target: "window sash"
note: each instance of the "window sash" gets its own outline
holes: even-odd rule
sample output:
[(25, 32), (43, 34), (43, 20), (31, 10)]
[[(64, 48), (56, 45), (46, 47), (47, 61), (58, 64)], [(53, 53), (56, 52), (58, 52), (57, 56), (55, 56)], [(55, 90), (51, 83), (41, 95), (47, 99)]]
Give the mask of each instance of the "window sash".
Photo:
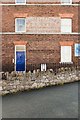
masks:
[(72, 20), (70, 19), (61, 19), (61, 32), (63, 33), (67, 32), (71, 33), (72, 31)]
[(61, 62), (72, 62), (72, 52), (71, 54), (72, 50), (71, 52), (71, 46), (61, 46)]
[(15, 0), (15, 3), (18, 4), (26, 4), (26, 0)]
[(75, 46), (74, 50), (76, 50), (74, 52), (76, 57), (80, 56), (80, 44), (76, 43)]
[(72, 20), (68, 18), (69, 19), (64, 19), (66, 18), (62, 19), (61, 20), (61, 25), (71, 25)]
[(61, 26), (61, 32), (64, 33), (71, 33), (71, 27), (69, 26)]
[(15, 25), (16, 29), (16, 32), (26, 32), (26, 19), (24, 18), (16, 18), (15, 23), (16, 21)]
[(72, 0), (61, 0), (61, 3), (64, 4), (71, 4), (72, 2)]

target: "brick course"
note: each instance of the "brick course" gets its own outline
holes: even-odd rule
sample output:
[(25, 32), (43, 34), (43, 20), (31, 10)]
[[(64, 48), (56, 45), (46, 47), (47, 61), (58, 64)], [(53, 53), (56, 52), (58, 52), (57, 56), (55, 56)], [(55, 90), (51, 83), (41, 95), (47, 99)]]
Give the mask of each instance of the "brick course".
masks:
[[(78, 23), (79, 22), (78, 17), (79, 17), (78, 14), (79, 7), (77, 6), (73, 6), (69, 5), (65, 6), (59, 6), (61, 5), (54, 6), (48, 5), (50, 6), (34, 5), (25, 6), (20, 5), (20, 6), (13, 5), (11, 6), (7, 5), (2, 7), (2, 29), (3, 33), (6, 32), (10, 32), (10, 34), (3, 34), (2, 37), (2, 70), (5, 71), (10, 71), (14, 70), (14, 66), (13, 59), (15, 59), (15, 47), (14, 42), (17, 41), (25, 41), (27, 42), (26, 47), (26, 57), (27, 55), (26, 62), (26, 66), (30, 64), (50, 63), (59, 63), (61, 58), (61, 47), (60, 42), (63, 41), (73, 41), (72, 50), (72, 62), (76, 64), (80, 61), (79, 57), (75, 57), (74, 54), (74, 44), (76, 43), (80, 43), (79, 40), (79, 35), (77, 34), (40, 34), (27, 34), (29, 33), (23, 34), (16, 34), (15, 32), (15, 18), (18, 17), (54, 17), (60, 17), (61, 13), (63, 16), (64, 14), (69, 16), (69, 14), (72, 16), (70, 16), (72, 19), (72, 32), (78, 33), (79, 32)], [(15, 34), (12, 34), (13, 31)], [(57, 27), (58, 27), (57, 23), (56, 26)]]
[(26, 48), (26, 52), (27, 56), (26, 60), (27, 64), (32, 64), (49, 63), (59, 63), (61, 58), (60, 53), (61, 49), (60, 44), (61, 41), (73, 41), (74, 43), (72, 46), (72, 60), (74, 63), (78, 63), (78, 57), (75, 57), (74, 54), (74, 44), (77, 43), (79, 43), (79, 36), (77, 35), (58, 35), (54, 34), (56, 35), (3, 35), (2, 38), (2, 52), (3, 50), (2, 54), (3, 68), (4, 70), (5, 68), (6, 67), (10, 65), (12, 70), (14, 69), (14, 63), (13, 65), (12, 61), (15, 57), (15, 47), (14, 42), (15, 40), (18, 41), (22, 40), (27, 41)]
[[(74, 32), (78, 32), (78, 6), (35, 6), (37, 5), (33, 6), (18, 6), (14, 5), (16, 6), (4, 6), (2, 9), (3, 12), (2, 17), (3, 24), (1, 25), (3, 26), (2, 29), (3, 32), (15, 32), (15, 21), (16, 15), (15, 17), (16, 12), (18, 14), (17, 17), (21, 17), (20, 13), (21, 14), (22, 14), (23, 17), (24, 15), (21, 13), (25, 13), (25, 18), (26, 17), (60, 17), (59, 13), (60, 14), (65, 14), (63, 13), (68, 14), (73, 14), (72, 23), (73, 24), (72, 27), (73, 27), (72, 30)], [(6, 18), (8, 19), (5, 19)]]
[[(61, 2), (61, 0), (27, 0), (26, 4), (60, 4)], [(8, 4), (15, 4), (15, 0), (4, 0), (6, 1), (0, 0), (1, 3)], [(77, 3), (78, 5), (79, 0), (72, 0), (72, 3), (75, 4)]]

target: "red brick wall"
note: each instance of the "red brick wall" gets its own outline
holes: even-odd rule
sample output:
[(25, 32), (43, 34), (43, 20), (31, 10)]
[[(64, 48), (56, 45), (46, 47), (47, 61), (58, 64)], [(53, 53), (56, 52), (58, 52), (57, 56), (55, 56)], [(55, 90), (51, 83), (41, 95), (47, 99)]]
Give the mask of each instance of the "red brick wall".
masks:
[(72, 47), (72, 61), (76, 63), (77, 61), (78, 63), (78, 57), (75, 57), (74, 54), (74, 44), (78, 42), (79, 41), (78, 39), (78, 35), (3, 35), (2, 38), (2, 55), (3, 69), (5, 69), (7, 67), (11, 67), (12, 70), (14, 68), (14, 64), (12, 63), (12, 59), (16, 58), (15, 57), (15, 54), (14, 43), (13, 43), (15, 40), (20, 41), (22, 40), (27, 41), (26, 49), (27, 61), (26, 60), (27, 64), (28, 64), (45, 63), (59, 63), (60, 61), (60, 47), (61, 49), (60, 45), (60, 41), (73, 41), (74, 43)]
[[(76, 33), (76, 35), (61, 35), (57, 34), (49, 35), (50, 34), (44, 35), (37, 35), (23, 34), (19, 35), (15, 34), (11, 35), (7, 34), (8, 35), (2, 35), (2, 62), (3, 70), (14, 70), (14, 65), (12, 62), (12, 61), (15, 57), (15, 50), (14, 41), (27, 41), (26, 50), (27, 60), (27, 64), (45, 63), (59, 63), (60, 61), (60, 56), (61, 58), (60, 51), (60, 41), (73, 41), (74, 43), (72, 47), (72, 61), (76, 63), (79, 59), (78, 58), (80, 57), (75, 57), (74, 54), (74, 44), (79, 42), (79, 37)], [(73, 19), (72, 17), (73, 22), (72, 29), (73, 32), (78, 32), (78, 6), (18, 6), (14, 5), (16, 6), (3, 6), (2, 9), (3, 12), (2, 17), (2, 31), (5, 32), (15, 32), (15, 15), (17, 12), (19, 18), (20, 14), (25, 15), (22, 13), (25, 13), (26, 17), (59, 17), (59, 14), (73, 14)]]
[[(2, 8), (3, 12), (2, 18), (3, 24), (2, 23), (3, 29), (2, 28), (3, 32), (15, 32), (15, 14), (17, 13), (21, 14), (22, 13), (26, 13), (26, 16), (24, 17), (60, 17), (59, 13), (60, 14), (62, 14), (66, 13), (66, 14), (68, 13), (73, 14), (73, 19), (72, 17), (73, 22), (72, 29), (73, 32), (77, 32), (78, 30), (78, 8), (77, 6), (73, 7), (75, 6), (5, 6)], [(16, 16), (19, 17), (19, 16), (20, 15)]]
[[(59, 0), (27, 0), (26, 4), (31, 4), (29, 3), (34, 4), (40, 4), (38, 3), (43, 4), (48, 4), (46, 3), (50, 4), (48, 3), (56, 4), (60, 4), (62, 2)], [(15, 0), (4, 0), (6, 1), (1, 0), (2, 3), (7, 4), (11, 4), (15, 3)], [(72, 0), (72, 1), (74, 4), (79, 2), (79, 0)]]

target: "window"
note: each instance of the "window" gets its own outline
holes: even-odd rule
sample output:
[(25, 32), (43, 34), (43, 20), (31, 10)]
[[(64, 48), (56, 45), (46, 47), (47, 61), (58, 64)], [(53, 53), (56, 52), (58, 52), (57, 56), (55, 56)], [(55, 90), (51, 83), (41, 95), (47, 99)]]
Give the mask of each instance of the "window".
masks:
[(46, 64), (41, 64), (41, 71), (46, 71)]
[(61, 46), (61, 62), (72, 62), (71, 58), (72, 60), (72, 54), (71, 56), (72, 52), (71, 54), (72, 50), (71, 52), (71, 46)]
[(71, 33), (72, 31), (72, 19), (61, 19), (61, 32), (64, 33)]
[(26, 0), (15, 0), (15, 3), (18, 4), (26, 4)]
[(72, 0), (61, 0), (61, 4), (71, 4), (72, 2)]
[(15, 21), (15, 31), (18, 32), (26, 32), (26, 18), (16, 18)]
[(76, 57), (80, 56), (80, 44), (75, 44), (75, 55)]

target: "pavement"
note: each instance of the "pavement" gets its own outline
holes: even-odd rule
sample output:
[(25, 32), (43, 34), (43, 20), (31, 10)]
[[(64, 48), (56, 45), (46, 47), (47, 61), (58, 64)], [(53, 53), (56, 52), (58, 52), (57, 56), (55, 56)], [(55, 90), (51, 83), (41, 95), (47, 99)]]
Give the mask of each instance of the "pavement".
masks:
[(35, 90), (20, 92), (16, 94), (7, 95), (2, 97), (2, 114), (3, 118), (78, 118), (78, 82), (76, 82), (74, 83), (66, 84), (61, 86), (57, 86), (42, 88), (44, 89)]

